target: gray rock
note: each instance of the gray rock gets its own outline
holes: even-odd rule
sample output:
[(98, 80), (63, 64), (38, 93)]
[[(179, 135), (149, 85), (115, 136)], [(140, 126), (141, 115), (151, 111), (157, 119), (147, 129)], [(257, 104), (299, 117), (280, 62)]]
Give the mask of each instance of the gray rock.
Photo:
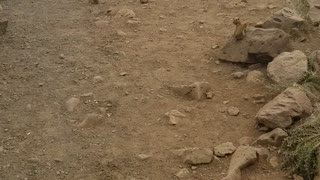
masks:
[(261, 145), (266, 145), (279, 146), (281, 145), (283, 141), (288, 135), (285, 131), (280, 128), (277, 128), (273, 130), (272, 131), (262, 135), (257, 139), (255, 143)]
[(279, 83), (285, 86), (288, 86), (293, 84), (301, 80), (305, 77), (308, 72), (308, 60), (306, 55), (302, 52), (298, 50), (296, 50), (292, 52), (286, 52), (282, 53), (278, 56), (271, 62), (268, 65), (267, 69), (268, 75), (274, 82)]
[(224, 157), (224, 156), (232, 154), (236, 149), (236, 148), (233, 144), (232, 142), (226, 142), (228, 143), (224, 143), (219, 145), (214, 148), (214, 154), (219, 157)]
[(78, 98), (73, 97), (69, 99), (66, 103), (66, 107), (69, 112), (73, 112), (80, 103), (80, 99)]
[(205, 148), (198, 148), (194, 149), (188, 150), (184, 152), (183, 159), (184, 163), (192, 165), (207, 164), (211, 162), (213, 157), (213, 151), (211, 149)]
[(248, 146), (239, 146), (236, 150), (231, 159), (229, 168), (228, 173), (228, 175), (224, 178), (221, 180), (241, 180), (241, 170), (257, 162), (258, 159), (257, 152), (255, 149), (255, 148)]
[(274, 29), (248, 28), (247, 32), (243, 40), (238, 41), (233, 38), (229, 39), (226, 43), (221, 49), (221, 51), (218, 57), (219, 59), (231, 62), (252, 63), (266, 62), (270, 62), (276, 56), (283, 52), (290, 51), (292, 48), (291, 43), (290, 45), (289, 35), (282, 30), (278, 29)]
[(246, 82), (252, 84), (258, 84), (256, 85), (264, 84), (266, 80), (265, 76), (262, 72), (257, 70), (252, 70), (254, 71), (250, 71), (247, 76), (246, 78)]
[(295, 120), (302, 118), (311, 114), (313, 108), (310, 100), (302, 89), (298, 87), (289, 87), (282, 93), (276, 97), (271, 101), (262, 107), (257, 114), (255, 118), (258, 124), (262, 124), (267, 127), (274, 129), (275, 128), (286, 128), (290, 126), (293, 122)]
[(290, 34), (291, 33), (293, 28), (302, 29), (304, 29), (306, 25), (305, 22), (305, 20), (298, 15), (295, 11), (287, 7), (284, 8), (274, 13), (271, 17), (266, 20), (262, 26), (264, 28), (277, 28), (281, 29)]

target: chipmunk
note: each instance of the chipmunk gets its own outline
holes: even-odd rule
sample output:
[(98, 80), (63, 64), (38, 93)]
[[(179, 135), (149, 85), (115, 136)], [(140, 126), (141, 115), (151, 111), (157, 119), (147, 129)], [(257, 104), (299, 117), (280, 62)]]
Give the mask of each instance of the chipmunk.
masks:
[(239, 18), (237, 17), (233, 19), (233, 23), (236, 27), (234, 32), (233, 37), (238, 41), (243, 39), (246, 33), (247, 27), (247, 23), (242, 24)]
[(92, 4), (99, 4), (99, 0), (89, 0), (89, 3)]

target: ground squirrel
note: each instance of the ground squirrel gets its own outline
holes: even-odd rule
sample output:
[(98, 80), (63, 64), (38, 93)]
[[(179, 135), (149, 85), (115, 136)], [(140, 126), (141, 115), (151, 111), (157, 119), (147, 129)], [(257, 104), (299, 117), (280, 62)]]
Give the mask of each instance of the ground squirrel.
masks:
[(240, 40), (242, 40), (244, 38), (246, 31), (247, 27), (247, 23), (242, 24), (239, 18), (237, 18), (237, 17), (233, 19), (233, 24), (236, 26), (233, 36), (237, 41)]

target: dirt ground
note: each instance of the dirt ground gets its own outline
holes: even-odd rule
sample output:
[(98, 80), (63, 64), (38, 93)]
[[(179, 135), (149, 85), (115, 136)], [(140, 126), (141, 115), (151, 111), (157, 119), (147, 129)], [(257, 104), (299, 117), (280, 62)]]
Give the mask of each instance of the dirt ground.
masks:
[[(0, 1), (8, 12), (10, 25), (7, 34), (1, 38), (0, 47), (0, 180), (42, 180), (46, 179), (85, 180), (161, 180), (176, 179), (175, 174), (182, 168), (190, 168), (194, 180), (218, 180), (226, 175), (230, 157), (215, 160), (207, 165), (202, 165), (193, 170), (171, 151), (175, 149), (190, 147), (205, 147), (212, 148), (220, 143), (229, 142), (237, 143), (238, 139), (245, 136), (257, 138), (262, 133), (255, 129), (254, 115), (264, 104), (254, 104), (252, 99), (247, 100), (243, 97), (251, 97), (256, 94), (264, 94), (270, 101), (276, 94), (269, 84), (262, 85), (248, 84), (245, 79), (234, 79), (231, 74), (237, 71), (247, 71), (247, 67), (229, 63), (217, 63), (215, 56), (217, 51), (211, 48), (216, 45), (222, 45), (233, 32), (232, 18), (237, 16), (248, 22), (254, 23), (265, 20), (274, 11), (283, 7), (284, 2), (279, 0), (249, 0), (247, 7), (226, 8), (227, 0), (154, 0), (144, 6), (137, 0), (104, 0), (98, 5), (91, 5), (85, 0), (11, 0), (6, 2)], [(176, 95), (167, 88), (172, 85), (189, 84), (197, 81), (208, 81), (215, 95), (213, 99), (194, 101)], [(243, 174), (243, 179), (276, 180), (286, 179), (284, 174), (271, 167), (269, 163), (261, 161), (258, 165), (246, 169)], [(98, 113), (101, 107), (109, 108), (103, 118), (104, 122), (93, 128), (80, 128), (76, 126), (90, 113)], [(175, 108), (187, 116), (176, 126), (170, 126), (164, 114)], [(130, 9), (136, 13), (139, 23), (131, 22), (125, 17), (117, 17), (113, 13), (117, 9)], [(80, 97), (82, 102), (74, 112), (68, 112), (65, 104), (70, 97)], [(232, 106), (239, 107), (240, 116), (229, 116), (224, 110)], [(93, 76), (102, 76), (103, 82), (94, 83)], [(144, 160), (139, 158), (138, 154), (147, 154), (152, 156)], [(93, 93), (93, 96), (83, 97), (86, 93)], [(277, 8), (269, 8), (265, 5), (273, 5)]]

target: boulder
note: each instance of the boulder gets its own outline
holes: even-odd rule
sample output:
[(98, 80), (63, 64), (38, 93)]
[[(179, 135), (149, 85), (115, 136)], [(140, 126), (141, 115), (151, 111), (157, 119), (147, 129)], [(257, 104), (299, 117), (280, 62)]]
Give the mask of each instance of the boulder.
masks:
[(281, 128), (277, 128), (269, 132), (262, 135), (256, 140), (255, 144), (263, 145), (280, 146), (285, 138), (288, 137), (288, 133), (281, 129)]
[(247, 32), (243, 40), (237, 40), (234, 38), (230, 38), (226, 43), (221, 49), (221, 51), (218, 56), (219, 59), (231, 62), (248, 63), (253, 63), (268, 62), (272, 61), (272, 59), (278, 55), (283, 52), (290, 51), (292, 48), (289, 38), (289, 35), (282, 30), (273, 28), (269, 29), (255, 28), (248, 28)]
[(298, 87), (289, 87), (282, 93), (276, 97), (271, 101), (262, 107), (257, 114), (255, 118), (258, 124), (262, 124), (267, 127), (274, 129), (275, 128), (286, 128), (290, 126), (294, 121), (311, 114), (312, 112), (312, 105), (310, 100), (302, 89)]
[(267, 71), (268, 76), (275, 82), (278, 83), (285, 85), (283, 86), (288, 86), (298, 82), (302, 80), (307, 75), (308, 71), (308, 58), (302, 51), (296, 50), (292, 52), (284, 52), (277, 56), (273, 61), (268, 64)]
[(228, 175), (224, 178), (221, 180), (241, 180), (241, 170), (257, 162), (258, 158), (257, 152), (255, 149), (255, 148), (248, 146), (239, 146), (236, 150), (231, 159), (230, 164), (228, 171)]
[(306, 24), (305, 25), (305, 20), (301, 17), (293, 10), (287, 7), (284, 8), (276, 12), (263, 23), (262, 27), (265, 28), (277, 28), (281, 29), (290, 34), (293, 33), (292, 30), (294, 28), (301, 29), (305, 28)]
[(205, 148), (197, 148), (189, 150), (188, 150), (184, 152), (183, 159), (184, 163), (192, 165), (207, 164), (211, 162), (213, 157), (213, 151), (211, 149)]

